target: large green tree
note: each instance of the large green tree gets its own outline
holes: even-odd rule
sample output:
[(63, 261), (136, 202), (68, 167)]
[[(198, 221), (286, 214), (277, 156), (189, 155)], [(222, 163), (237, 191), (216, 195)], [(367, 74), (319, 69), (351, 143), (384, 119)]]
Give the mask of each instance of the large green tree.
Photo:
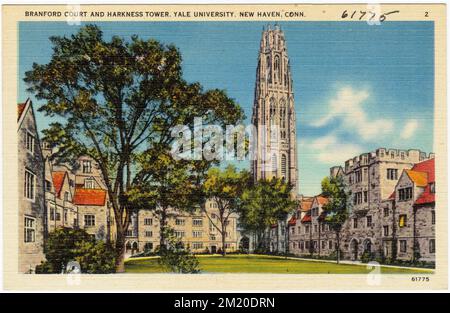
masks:
[[(220, 168), (211, 168), (208, 172), (205, 180), (203, 184), (204, 198), (213, 201), (217, 206), (217, 210), (207, 210), (204, 201), (201, 206), (203, 212), (208, 218), (212, 226), (220, 233), (222, 241), (222, 255), (226, 256), (226, 246), (225, 244), (229, 219), (232, 214), (237, 214), (242, 201), (242, 194), (249, 184), (250, 180), (250, 173), (247, 171), (238, 171), (233, 165), (229, 165), (225, 169), (221, 170)], [(217, 218), (213, 218), (213, 214), (217, 214)]]
[(240, 216), (241, 226), (248, 232), (256, 234), (258, 249), (267, 249), (266, 229), (281, 219), (285, 219), (289, 213), (294, 211), (298, 204), (297, 200), (293, 199), (292, 194), (293, 186), (281, 179), (275, 178), (270, 179), (261, 179), (244, 190), (242, 197), (242, 202), (240, 206)]
[(192, 213), (198, 206), (198, 201), (196, 197), (196, 177), (193, 172), (193, 161), (187, 160), (177, 160), (171, 155), (170, 151), (162, 149), (163, 150), (154, 150), (139, 154), (136, 158), (137, 173), (134, 178), (132, 186), (128, 192), (129, 199), (135, 209), (144, 209), (153, 208), (153, 212), (159, 218), (160, 232), (160, 247), (166, 246), (166, 237), (168, 225), (168, 219), (175, 216), (181, 212)]
[(338, 264), (340, 261), (340, 245), (342, 228), (348, 217), (348, 200), (343, 177), (339, 175), (338, 176), (326, 177), (321, 181), (322, 194), (329, 199), (328, 203), (324, 205), (323, 209), (327, 214), (325, 221), (329, 224), (331, 228), (336, 234), (336, 260)]
[(45, 140), (52, 146), (58, 147), (56, 158), (65, 163), (80, 155), (89, 155), (98, 162), (115, 216), (117, 235), (115, 245), (117, 256), (117, 271), (122, 272), (124, 268), (125, 236), (134, 209), (129, 199), (128, 191), (132, 189), (136, 172), (133, 167), (133, 161), (137, 154), (161, 149), (161, 145), (168, 145), (175, 139), (170, 135), (175, 125), (192, 125), (195, 117), (202, 117), (204, 123), (224, 125), (235, 124), (243, 118), (242, 110), (224, 91), (216, 89), (205, 91), (199, 83), (188, 83), (182, 78), (181, 55), (177, 48), (172, 45), (166, 46), (153, 39), (144, 40), (135, 35), (129, 40), (114, 36), (108, 41), (104, 39), (102, 32), (96, 25), (87, 25), (74, 34), (68, 37), (55, 36), (50, 38), (53, 48), (53, 53), (48, 64), (34, 64), (31, 70), (26, 73), (25, 81), (29, 86), (28, 91), (34, 93), (37, 98), (46, 102), (38, 109), (48, 115), (58, 117), (44, 132)]

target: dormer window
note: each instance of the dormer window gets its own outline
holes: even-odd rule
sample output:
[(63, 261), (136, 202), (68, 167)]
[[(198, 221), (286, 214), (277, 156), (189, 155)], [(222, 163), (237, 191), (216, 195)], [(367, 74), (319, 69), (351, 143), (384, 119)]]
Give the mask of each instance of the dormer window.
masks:
[(87, 178), (89, 179), (85, 179), (85, 181), (84, 188), (89, 189), (94, 189), (94, 180), (91, 178)]
[(430, 190), (431, 193), (435, 193), (435, 183), (434, 182), (429, 184)]

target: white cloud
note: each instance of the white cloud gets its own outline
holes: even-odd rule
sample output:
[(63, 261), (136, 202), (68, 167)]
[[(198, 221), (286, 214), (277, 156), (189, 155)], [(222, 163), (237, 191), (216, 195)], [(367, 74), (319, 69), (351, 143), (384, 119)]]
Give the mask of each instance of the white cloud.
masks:
[(415, 133), (418, 128), (419, 124), (417, 120), (415, 119), (410, 119), (412, 120), (408, 120), (403, 129), (400, 135), (401, 138), (404, 139), (408, 139), (412, 137)]
[(300, 142), (299, 151), (300, 154), (304, 153), (307, 151), (310, 156), (316, 159), (322, 163), (329, 165), (340, 165), (349, 159), (363, 152), (363, 148), (356, 144), (341, 142), (338, 139), (335, 135), (327, 135), (313, 140), (303, 140)]
[(328, 114), (311, 123), (312, 126), (317, 127), (321, 127), (326, 125), (333, 120), (338, 120), (340, 123), (340, 128), (344, 129), (349, 132), (353, 132), (359, 135), (365, 140), (371, 140), (390, 133), (394, 128), (394, 124), (392, 120), (384, 118), (372, 119), (364, 109), (363, 104), (370, 96), (369, 92), (366, 90), (357, 91), (348, 86), (340, 89), (335, 97), (330, 100), (328, 107)]

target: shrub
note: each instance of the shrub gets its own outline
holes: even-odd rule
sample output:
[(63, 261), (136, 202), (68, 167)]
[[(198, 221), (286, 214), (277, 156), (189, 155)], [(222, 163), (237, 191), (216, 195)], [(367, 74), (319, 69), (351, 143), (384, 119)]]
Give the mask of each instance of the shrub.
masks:
[(100, 273), (104, 274), (107, 273), (115, 273), (115, 251), (108, 245), (102, 241), (96, 243), (94, 242), (82, 242), (78, 244), (75, 251), (77, 255), (75, 259), (79, 262), (81, 269), (82, 273), (91, 273), (89, 274)]
[(44, 252), (47, 260), (36, 267), (36, 273), (59, 273), (64, 272), (67, 264), (71, 261), (77, 261), (80, 265), (82, 273), (111, 273), (115, 272), (115, 253), (112, 247), (101, 241), (97, 242), (93, 236), (89, 234), (84, 230), (80, 229), (59, 228), (50, 233), (45, 246)]
[(375, 256), (374, 253), (373, 253), (369, 251), (364, 251), (361, 257), (361, 262), (363, 263), (367, 263), (373, 260), (375, 260)]
[(189, 248), (184, 248), (183, 244), (180, 239), (175, 236), (173, 229), (168, 228), (164, 231), (165, 233), (165, 237), (167, 240), (167, 244), (161, 247), (157, 247), (157, 251), (160, 256), (158, 260), (159, 264), (164, 267), (173, 272), (180, 273), (196, 273), (200, 272), (199, 266), (199, 262), (195, 256), (191, 252)]

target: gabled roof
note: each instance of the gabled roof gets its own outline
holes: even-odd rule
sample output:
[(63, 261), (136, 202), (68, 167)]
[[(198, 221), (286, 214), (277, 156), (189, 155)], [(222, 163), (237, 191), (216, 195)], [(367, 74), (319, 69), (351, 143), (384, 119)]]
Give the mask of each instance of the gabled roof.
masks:
[(315, 197), (320, 205), (324, 205), (328, 203), (328, 201), (329, 201), (327, 197), (320, 195)]
[(435, 180), (435, 159), (433, 158), (428, 160), (415, 164), (412, 169), (412, 170), (420, 172), (426, 172), (428, 175), (428, 182), (434, 182)]
[(295, 226), (297, 221), (296, 217), (294, 216), (296, 215), (293, 215), (288, 222), (288, 225), (291, 226)]
[(54, 171), (56, 172), (52, 172), (52, 178), (55, 191), (57, 197), (60, 198), (61, 190), (64, 182), (65, 176), (68, 174), (64, 171)]
[(426, 172), (422, 172), (413, 170), (405, 170), (405, 171), (409, 177), (414, 183), (415, 185), (419, 187), (423, 187), (427, 186), (428, 180), (428, 175)]
[(313, 202), (313, 199), (307, 199), (309, 200), (305, 200), (301, 201), (300, 205), (300, 209), (302, 212), (306, 212), (310, 210)]
[(19, 103), (17, 107), (18, 113), (17, 121), (19, 121), (25, 109), (26, 105), (28, 101), (27, 99), (27, 102), (21, 103)]
[(431, 192), (431, 184), (428, 184), (423, 193), (418, 197), (414, 204), (416, 205), (420, 205), (434, 203), (435, 201), (435, 193)]
[(301, 220), (302, 223), (309, 222), (311, 222), (311, 216), (310, 214), (306, 214)]
[(101, 206), (105, 205), (106, 197), (106, 190), (100, 189), (75, 188), (75, 192), (73, 200), (73, 203), (77, 205), (96, 206)]
[(435, 201), (435, 193), (431, 191), (431, 187), (435, 182), (435, 163), (434, 158), (418, 163), (413, 166), (413, 170), (427, 173), (427, 183), (424, 192), (415, 200), (415, 205), (420, 205), (434, 203)]

